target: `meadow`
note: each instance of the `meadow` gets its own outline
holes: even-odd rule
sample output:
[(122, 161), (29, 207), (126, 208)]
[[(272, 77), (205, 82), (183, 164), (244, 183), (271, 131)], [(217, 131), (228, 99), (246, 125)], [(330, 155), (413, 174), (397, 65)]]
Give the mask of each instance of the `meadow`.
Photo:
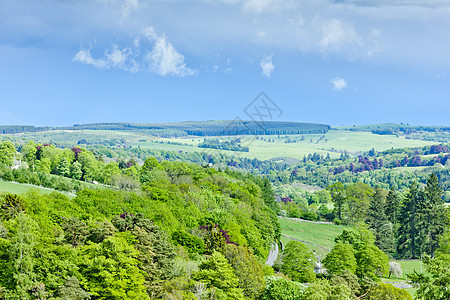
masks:
[(378, 135), (367, 132), (336, 130), (331, 130), (324, 134), (279, 135), (274, 135), (219, 137), (210, 137), (225, 140), (240, 138), (242, 146), (249, 146), (250, 151), (245, 153), (233, 151), (198, 148), (198, 144), (202, 142), (205, 137), (192, 136), (176, 138), (162, 138), (135, 131), (101, 130), (53, 130), (43, 132), (6, 135), (14, 140), (26, 141), (32, 139), (43, 143), (53, 141), (57, 143), (62, 143), (75, 145), (83, 139), (91, 143), (106, 141), (120, 141), (125, 145), (144, 149), (191, 152), (208, 152), (221, 153), (233, 156), (243, 156), (251, 159), (256, 158), (262, 160), (273, 159), (279, 157), (289, 157), (301, 160), (306, 155), (316, 153), (326, 156), (339, 157), (342, 150), (355, 155), (374, 148), (377, 152), (393, 148), (414, 147), (419, 147), (433, 144), (433, 142), (408, 139), (391, 135)]
[[(28, 184), (24, 184), (11, 182), (0, 181), (0, 193), (5, 192), (7, 192), (17, 194), (22, 194), (27, 192), (32, 189), (38, 190), (40, 192), (45, 194), (49, 194), (55, 192), (56, 190), (48, 188), (41, 187)], [(64, 194), (68, 195), (69, 197), (73, 197), (73, 195), (68, 193), (63, 193)], [(61, 193), (63, 192), (57, 191)]]

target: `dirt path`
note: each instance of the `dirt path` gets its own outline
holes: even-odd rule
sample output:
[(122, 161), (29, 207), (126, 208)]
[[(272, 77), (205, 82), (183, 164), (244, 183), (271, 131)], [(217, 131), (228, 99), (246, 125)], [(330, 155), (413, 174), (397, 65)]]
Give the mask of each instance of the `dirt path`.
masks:
[(278, 256), (279, 252), (279, 248), (277, 243), (274, 243), (271, 250), (270, 249), (269, 255), (266, 261), (266, 265), (270, 266), (274, 266), (273, 265)]

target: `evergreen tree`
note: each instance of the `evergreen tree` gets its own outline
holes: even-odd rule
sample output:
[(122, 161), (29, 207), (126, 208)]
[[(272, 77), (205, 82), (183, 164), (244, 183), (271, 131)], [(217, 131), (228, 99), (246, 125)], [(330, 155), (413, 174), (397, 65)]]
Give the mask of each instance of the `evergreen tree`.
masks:
[(373, 196), (371, 197), (369, 209), (367, 215), (366, 223), (368, 224), (369, 228), (373, 230), (375, 234), (375, 245), (385, 252), (391, 252), (393, 249), (394, 239), (392, 229), (392, 223), (388, 221), (387, 217), (385, 213), (385, 198), (382, 192), (382, 188), (376, 188)]
[(402, 204), (399, 219), (400, 226), (398, 232), (397, 252), (405, 257), (416, 258), (419, 256), (420, 248), (420, 237), (419, 222), (420, 206), (423, 201), (424, 195), (423, 191), (420, 190), (418, 185), (415, 181), (410, 187), (406, 196)]
[(425, 200), (422, 207), (420, 226), (423, 232), (424, 238), (423, 250), (429, 255), (434, 256), (435, 251), (439, 246), (439, 241), (440, 237), (445, 231), (447, 223), (446, 209), (444, 204), (443, 195), (443, 190), (439, 184), (437, 176), (432, 172), (427, 181), (427, 185), (424, 191), (425, 193)]
[(70, 164), (67, 158), (65, 157), (63, 157), (60, 161), (57, 168), (57, 173), (62, 176), (67, 177), (70, 175)]
[(399, 217), (400, 200), (398, 196), (393, 187), (392, 186), (386, 198), (386, 202), (385, 211), (387, 219), (392, 223), (395, 224), (397, 223), (398, 215)]

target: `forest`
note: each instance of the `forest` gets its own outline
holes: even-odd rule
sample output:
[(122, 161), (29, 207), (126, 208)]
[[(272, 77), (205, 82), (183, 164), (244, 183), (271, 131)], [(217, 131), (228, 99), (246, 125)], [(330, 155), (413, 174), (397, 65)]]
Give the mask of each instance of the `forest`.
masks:
[[(319, 155), (308, 156), (296, 167), (285, 165), (280, 169), (268, 169), (269, 174), (244, 172), (242, 168), (228, 164), (228, 157), (217, 154), (197, 154), (195, 163), (180, 162), (180, 158), (187, 160), (188, 154), (166, 152), (168, 156), (126, 148), (121, 155), (106, 146), (89, 151), (80, 144), (67, 149), (31, 141), (21, 145), (6, 141), (0, 143), (0, 176), (2, 180), (47, 187), (68, 193), (42, 194), (35, 190), (19, 195), (6, 192), (0, 195), (0, 251), (2, 267), (0, 273), (0, 295), (5, 299), (304, 299), (412, 299), (408, 292), (387, 282), (387, 278), (402, 273), (395, 260), (421, 258), (428, 272), (408, 276), (414, 288), (416, 299), (447, 299), (449, 295), (445, 285), (450, 275), (448, 264), (450, 255), (449, 210), (445, 207), (443, 184), (434, 172), (426, 173), (425, 182), (419, 185), (414, 177), (408, 186), (391, 185), (388, 189), (361, 181), (353, 182), (327, 181), (324, 187), (309, 192), (294, 186), (308, 166), (324, 164), (330, 167), (330, 160), (343, 165), (354, 159), (343, 153), (339, 159), (324, 158)], [(281, 231), (278, 217), (289, 217), (320, 221), (331, 221), (344, 227), (342, 233), (335, 238), (335, 246), (323, 257), (319, 257), (300, 241), (281, 242)], [(359, 164), (383, 160), (383, 168), (396, 158), (395, 151), (382, 152), (368, 151)], [(443, 155), (449, 150), (442, 146), (411, 150), (411, 155)], [(264, 263), (275, 243), (282, 249), (272, 267)], [(290, 173), (286, 183), (273, 178), (274, 174)], [(211, 167), (206, 162), (225, 163), (225, 168)], [(248, 159), (249, 169), (262, 161)], [(111, 151), (115, 159), (109, 159), (101, 149)]]

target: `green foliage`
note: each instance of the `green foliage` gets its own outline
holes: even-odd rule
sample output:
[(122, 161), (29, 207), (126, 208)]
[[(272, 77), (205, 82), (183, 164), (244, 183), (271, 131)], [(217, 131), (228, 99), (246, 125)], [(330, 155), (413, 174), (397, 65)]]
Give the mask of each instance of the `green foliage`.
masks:
[(246, 299), (259, 299), (265, 288), (265, 284), (263, 272), (263, 268), (248, 248), (231, 244), (228, 244), (224, 250), (224, 255), (232, 267), (239, 281), (238, 287), (242, 290)]
[(90, 294), (101, 299), (149, 299), (144, 286), (144, 273), (136, 266), (140, 263), (137, 259), (139, 253), (133, 246), (134, 239), (130, 233), (117, 233), (116, 235), (107, 239), (100, 244), (90, 243), (80, 249), (79, 265), (81, 274), (85, 277), (82, 284)]
[(374, 279), (387, 275), (389, 270), (389, 259), (386, 254), (374, 245), (368, 245), (356, 254), (357, 262), (357, 268), (356, 273), (360, 278), (365, 276)]
[(352, 295), (352, 291), (351, 291), (350, 287), (345, 284), (333, 285), (327, 280), (319, 280), (309, 285), (304, 294), (302, 299), (305, 300), (346, 300), (351, 299)]
[(368, 224), (369, 228), (373, 230), (375, 234), (375, 245), (385, 252), (393, 252), (394, 239), (393, 232), (392, 223), (388, 221), (387, 217), (385, 213), (385, 197), (381, 188), (375, 188), (375, 191), (373, 195), (370, 200), (370, 205), (368, 210), (367, 215), (366, 223)]
[(327, 254), (323, 262), (328, 271), (329, 272), (335, 274), (340, 274), (346, 270), (355, 275), (357, 266), (353, 248), (351, 244), (346, 244), (338, 243), (333, 247), (332, 251)]
[(180, 245), (186, 248), (191, 253), (195, 253), (202, 254), (205, 250), (205, 248), (203, 240), (198, 237), (181, 230), (177, 230), (172, 233), (172, 241), (173, 239), (175, 245)]
[(233, 269), (224, 256), (219, 252), (213, 252), (210, 258), (202, 263), (199, 267), (201, 269), (194, 275), (194, 279), (206, 284), (210, 288), (214, 288), (218, 290), (219, 294), (223, 293), (224, 299), (245, 299), (242, 290), (238, 288), (239, 284), (239, 280), (234, 273)]
[(302, 282), (310, 282), (314, 281), (315, 277), (314, 268), (314, 264), (315, 258), (313, 254), (303, 243), (296, 241), (290, 241), (285, 247), (283, 251), (283, 258), (282, 265), (281, 269), (283, 273), (289, 276), (292, 280)]
[(86, 300), (91, 299), (91, 295), (85, 291), (81, 288), (78, 279), (75, 277), (68, 277), (66, 280), (65, 284), (59, 288), (58, 295), (62, 300)]
[(23, 200), (19, 195), (8, 193), (1, 195), (1, 197), (0, 214), (1, 218), (7, 220), (15, 218), (20, 212), (24, 210), (24, 204)]
[(339, 182), (337, 182), (332, 185), (328, 186), (327, 189), (330, 193), (333, 202), (335, 206), (338, 210), (338, 217), (341, 221), (342, 217), (342, 208), (344, 204), (346, 201), (346, 197), (345, 188), (343, 184)]
[[(404, 289), (397, 288), (392, 285), (392, 284), (380, 282), (374, 289), (370, 290), (366, 297), (369, 299), (380, 300), (378, 299), (389, 300), (412, 300), (412, 298), (410, 294)], [(426, 298), (429, 299), (439, 299), (437, 298)]]
[(14, 163), (14, 159), (16, 154), (16, 150), (13, 143), (9, 141), (4, 141), (0, 143), (0, 164), (4, 164), (8, 166), (12, 166)]
[(268, 276), (264, 279), (266, 279), (267, 285), (263, 295), (262, 300), (293, 300), (302, 299), (305, 290), (305, 286), (297, 282), (292, 281), (280, 276)]
[(434, 258), (427, 256), (423, 257), (423, 261), (427, 270), (431, 275), (429, 276), (415, 272), (414, 274), (410, 274), (409, 277), (415, 287), (417, 287), (416, 298), (421, 300), (430, 299), (435, 299), (437, 300), (450, 298), (450, 291), (448, 287), (450, 280), (450, 254), (441, 253)]

